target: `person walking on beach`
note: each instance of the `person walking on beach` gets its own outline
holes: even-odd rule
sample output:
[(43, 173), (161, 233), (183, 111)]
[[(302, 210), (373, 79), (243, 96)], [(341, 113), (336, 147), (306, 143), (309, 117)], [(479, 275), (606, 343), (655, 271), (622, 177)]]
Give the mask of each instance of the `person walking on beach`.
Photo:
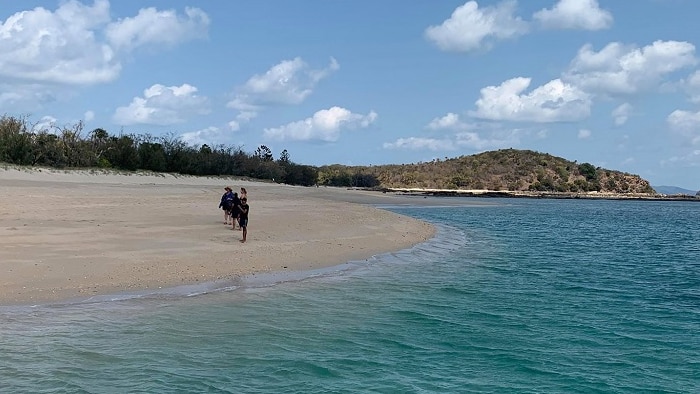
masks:
[(227, 186), (224, 190), (226, 191), (222, 196), (219, 206), (224, 212), (224, 224), (229, 224), (229, 220), (233, 221), (231, 214), (233, 198), (234, 193), (233, 193), (231, 188)]
[[(242, 187), (240, 189), (240, 195), (238, 195), (238, 198), (241, 199), (246, 198), (247, 200), (247, 192), (246, 188)], [(239, 225), (239, 230), (241, 230), (240, 226), (240, 222)], [(237, 219), (238, 221), (238, 217), (237, 215)]]
[[(233, 196), (231, 206), (231, 211), (230, 215), (231, 219), (232, 230), (235, 230), (236, 226), (236, 224), (239, 220), (240, 210), (239, 208), (241, 203), (240, 199), (237, 193), (233, 192), (232, 194)], [(239, 225), (239, 230), (240, 228), (240, 223)]]
[(240, 212), (239, 217), (239, 225), (242, 230), (242, 238), (240, 242), (245, 243), (247, 236), (247, 228), (249, 212), (249, 206), (247, 203), (247, 198), (241, 198), (241, 205), (238, 207)]

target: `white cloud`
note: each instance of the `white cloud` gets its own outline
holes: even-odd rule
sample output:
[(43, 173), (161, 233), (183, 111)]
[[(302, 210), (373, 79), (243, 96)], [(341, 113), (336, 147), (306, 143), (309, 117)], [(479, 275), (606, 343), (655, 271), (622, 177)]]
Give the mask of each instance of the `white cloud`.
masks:
[[(34, 83), (30, 84), (18, 83), (0, 83), (0, 104), (5, 111), (20, 110), (25, 111), (29, 108), (36, 110), (40, 110), (47, 104), (56, 101), (56, 92), (50, 87)], [(71, 93), (69, 92), (63, 92), (64, 95)]]
[(182, 141), (187, 143), (188, 145), (195, 146), (206, 144), (210, 144), (221, 136), (221, 129), (212, 126), (207, 128), (191, 132), (187, 132), (180, 135)]
[(252, 112), (259, 110), (261, 105), (278, 104), (298, 104), (304, 101), (313, 91), (317, 83), (340, 68), (338, 63), (333, 57), (327, 68), (316, 70), (311, 68), (299, 56), (291, 60), (285, 60), (272, 67), (263, 74), (257, 74), (253, 76), (239, 89), (235, 98), (228, 103), (229, 108)]
[(438, 130), (462, 130), (466, 129), (470, 126), (461, 120), (459, 115), (454, 113), (448, 113), (443, 116), (438, 118), (434, 118), (426, 127), (431, 130), (437, 131)]
[(681, 81), (683, 88), (689, 95), (691, 101), (696, 103), (700, 103), (700, 69), (691, 74), (688, 78)]
[(3, 55), (0, 61), (0, 76), (35, 82), (85, 85), (109, 82), (117, 78), (122, 68), (116, 49), (127, 49), (146, 44), (171, 44), (201, 36), (196, 33), (206, 29), (206, 25), (202, 26), (202, 21), (207, 19), (206, 14), (196, 9), (186, 9), (187, 18), (176, 17), (174, 11), (159, 12), (152, 8), (141, 10), (136, 18), (129, 18), (110, 24), (110, 3), (106, 0), (95, 0), (91, 7), (75, 0), (64, 1), (54, 12), (41, 7), (13, 14), (0, 24), (0, 51)]
[(46, 115), (41, 118), (38, 122), (32, 125), (32, 132), (39, 132), (41, 131), (48, 132), (51, 134), (56, 134), (58, 130), (56, 125), (57, 119), (52, 116)]
[(0, 64), (0, 75), (24, 80), (73, 84), (88, 84), (105, 82), (114, 80), (122, 68), (110, 47), (98, 40), (95, 33), (109, 21), (109, 2), (105, 0), (96, 0), (92, 6), (86, 6), (76, 1), (64, 2), (54, 13), (41, 7), (13, 14), (0, 25), (0, 50), (3, 54)]
[(487, 134), (487, 137), (484, 137), (478, 133), (474, 132), (461, 132), (456, 134), (456, 144), (460, 147), (466, 147), (477, 150), (482, 150), (509, 147), (519, 145), (518, 130), (512, 130), (510, 131), (495, 131)]
[(247, 123), (258, 115), (256, 111), (242, 111), (237, 114), (235, 120), (230, 121), (228, 124), (229, 129), (233, 131), (240, 131), (242, 123)]
[(227, 125), (231, 131), (239, 131), (241, 127), (240, 122), (239, 122), (235, 120), (231, 120), (233, 121), (229, 121)]
[(594, 52), (591, 45), (586, 45), (581, 48), (573, 61), (569, 69), (564, 75), (564, 80), (575, 85), (584, 90), (606, 94), (631, 94), (657, 86), (662, 81), (664, 77), (674, 72), (697, 63), (694, 45), (688, 42), (670, 41), (657, 41), (642, 48), (628, 46), (615, 42), (609, 44), (598, 52)]
[(410, 137), (406, 138), (400, 138), (392, 142), (383, 144), (383, 149), (423, 150), (438, 151), (452, 150), (456, 149), (455, 145), (452, 140), (448, 139), (420, 138), (422, 137)]
[(383, 149), (404, 150), (452, 151), (461, 148), (467, 148), (475, 150), (480, 150), (500, 148), (519, 145), (518, 130), (511, 130), (507, 131), (501, 130), (483, 130), (480, 132), (462, 131), (455, 134), (451, 137), (437, 138), (412, 137), (400, 138), (392, 142), (383, 143)]
[(331, 57), (329, 65), (322, 69), (313, 69), (304, 61), (299, 56), (291, 60), (285, 60), (272, 67), (264, 73), (254, 75), (242, 86), (238, 88), (234, 98), (227, 103), (227, 107), (240, 111), (233, 122), (238, 129), (243, 124), (258, 116), (258, 113), (270, 105), (296, 105), (304, 101), (313, 91), (318, 83), (340, 68), (339, 63)]
[(377, 114), (373, 111), (365, 115), (354, 113), (344, 108), (335, 106), (328, 109), (318, 111), (312, 117), (275, 128), (266, 128), (264, 131), (265, 138), (278, 141), (291, 140), (304, 141), (313, 140), (317, 140), (329, 142), (338, 141), (341, 131), (350, 129), (365, 128), (376, 120)]
[(586, 139), (590, 137), (592, 133), (591, 132), (590, 130), (586, 129), (580, 129), (578, 132), (578, 139)]
[(209, 112), (208, 105), (208, 98), (196, 95), (197, 88), (188, 84), (167, 87), (159, 84), (155, 84), (144, 91), (143, 97), (135, 97), (128, 107), (118, 107), (113, 117), (115, 123), (122, 125), (144, 124), (167, 125), (184, 122), (188, 116), (196, 114), (205, 114)]
[(542, 122), (574, 121), (589, 117), (591, 102), (588, 95), (574, 86), (564, 83), (558, 79), (553, 80), (533, 90), (528, 94), (522, 94), (530, 86), (531, 78), (514, 78), (504, 82), (498, 86), (491, 86), (481, 89), (481, 98), (476, 101), (477, 110), (470, 112), (470, 115), (480, 118), (495, 120)]
[(624, 125), (627, 121), (632, 112), (633, 108), (629, 103), (623, 103), (612, 111), (611, 115), (614, 119), (615, 126), (619, 126)]
[(207, 14), (198, 8), (186, 7), (184, 16), (180, 15), (174, 10), (168, 10), (160, 11), (153, 7), (140, 9), (136, 16), (126, 18), (110, 23), (105, 32), (108, 42), (117, 50), (132, 50), (139, 47), (149, 45), (162, 45), (171, 46), (197, 38), (203, 38), (207, 36), (208, 27), (210, 22)]
[(667, 117), (667, 121), (671, 129), (671, 130), (688, 139), (691, 145), (700, 145), (700, 111), (695, 112), (679, 110), (675, 110)]
[(477, 1), (469, 1), (455, 9), (450, 18), (444, 21), (441, 25), (428, 27), (425, 31), (425, 36), (442, 50), (447, 51), (463, 52), (475, 50), (485, 47), (489, 47), (494, 41), (512, 38), (525, 34), (528, 28), (527, 23), (514, 15), (517, 3), (513, 1), (505, 1), (495, 6), (479, 8)]
[(257, 117), (257, 113), (252, 111), (244, 111), (239, 113), (236, 117), (238, 120), (247, 122), (256, 117)]
[(86, 111), (83, 116), (85, 122), (89, 122), (93, 120), (95, 116), (94, 112), (92, 111)]
[(561, 0), (551, 9), (543, 9), (533, 14), (533, 18), (538, 21), (544, 28), (561, 29), (571, 29), (598, 30), (610, 28), (613, 23), (613, 17), (611, 13), (600, 8), (597, 0)]
[(663, 160), (659, 163), (663, 167), (673, 167), (679, 164), (683, 166), (692, 166), (690, 167), (700, 166), (700, 149), (696, 149), (691, 151), (684, 155), (670, 157), (669, 159)]

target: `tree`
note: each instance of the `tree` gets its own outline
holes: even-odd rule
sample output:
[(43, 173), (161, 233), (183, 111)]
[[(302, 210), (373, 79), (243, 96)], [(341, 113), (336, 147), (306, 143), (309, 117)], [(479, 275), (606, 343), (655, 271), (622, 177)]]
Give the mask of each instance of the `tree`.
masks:
[(101, 128), (96, 128), (90, 133), (91, 137), (92, 140), (96, 142), (103, 142), (107, 140), (109, 136), (108, 132), (105, 130)]
[(589, 181), (597, 179), (597, 173), (596, 169), (592, 164), (588, 163), (583, 163), (578, 166), (578, 168), (580, 173)]
[(163, 147), (160, 143), (148, 142), (141, 142), (138, 146), (137, 150), (140, 163), (140, 168), (156, 172), (167, 172), (167, 161)]
[(272, 152), (266, 145), (260, 145), (256, 150), (254, 154), (254, 156), (264, 162), (269, 162), (273, 161), (273, 157)]
[(123, 135), (119, 137), (114, 136), (110, 138), (110, 142), (113, 147), (105, 155), (107, 160), (114, 166), (121, 169), (130, 170), (137, 170), (139, 163), (139, 156), (134, 139), (132, 136)]
[(285, 165), (289, 164), (290, 162), (290, 157), (288, 152), (285, 148), (280, 154), (279, 161), (280, 164)]

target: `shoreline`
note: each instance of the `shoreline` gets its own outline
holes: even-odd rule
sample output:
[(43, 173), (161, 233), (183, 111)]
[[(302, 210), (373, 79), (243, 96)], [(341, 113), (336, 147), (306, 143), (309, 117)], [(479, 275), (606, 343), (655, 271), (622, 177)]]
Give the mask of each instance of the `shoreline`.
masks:
[(406, 196), (458, 197), (497, 198), (520, 198), (543, 199), (581, 199), (604, 200), (635, 200), (658, 201), (693, 201), (700, 202), (700, 196), (633, 193), (583, 192), (551, 192), (529, 191), (508, 191), (486, 190), (462, 190), (438, 189), (394, 188), (383, 188), (382, 192)]
[[(254, 181), (154, 174), (129, 175), (78, 170), (68, 171), (45, 169), (0, 169), (0, 273), (0, 305), (30, 305), (197, 284), (232, 280), (256, 273), (300, 271), (331, 267), (351, 261), (366, 260), (376, 255), (406, 249), (432, 238), (436, 230), (432, 224), (371, 206), (380, 204), (400, 206), (426, 203), (420, 199), (344, 189), (288, 186)], [(240, 243), (240, 232), (223, 224), (223, 213), (217, 206), (226, 184), (237, 190), (242, 186), (248, 189), (251, 208), (248, 242)]]

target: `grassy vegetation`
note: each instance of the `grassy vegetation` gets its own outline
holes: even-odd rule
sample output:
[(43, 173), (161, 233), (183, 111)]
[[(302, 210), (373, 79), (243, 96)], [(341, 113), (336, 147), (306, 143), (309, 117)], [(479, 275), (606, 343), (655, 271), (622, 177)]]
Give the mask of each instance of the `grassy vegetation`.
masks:
[(648, 181), (638, 176), (613, 170), (596, 167), (588, 163), (578, 163), (544, 153), (527, 150), (503, 149), (449, 159), (413, 164), (345, 167), (341, 166), (327, 166), (318, 168), (320, 179), (331, 174), (336, 174), (343, 171), (347, 174), (361, 174), (368, 179), (374, 178), (379, 186), (389, 188), (409, 188), (461, 190), (468, 189), (484, 189), (498, 191), (586, 192), (594, 191), (624, 194), (629, 193), (655, 193)]

